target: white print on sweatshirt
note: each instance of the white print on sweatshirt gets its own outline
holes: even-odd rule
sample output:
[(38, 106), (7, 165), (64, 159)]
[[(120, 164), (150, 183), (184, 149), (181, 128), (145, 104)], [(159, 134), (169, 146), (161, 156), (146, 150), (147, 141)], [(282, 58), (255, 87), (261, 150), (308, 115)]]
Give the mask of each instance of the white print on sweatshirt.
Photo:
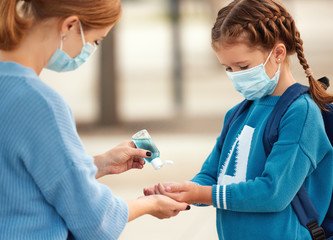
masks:
[[(239, 135), (236, 139), (221, 170), (218, 180), (217, 185), (228, 185), (233, 183), (246, 182), (246, 177), (248, 161), (254, 129), (252, 127), (245, 125), (243, 129)], [(226, 174), (227, 169), (233, 155), (235, 158), (235, 170), (233, 176), (227, 175)]]

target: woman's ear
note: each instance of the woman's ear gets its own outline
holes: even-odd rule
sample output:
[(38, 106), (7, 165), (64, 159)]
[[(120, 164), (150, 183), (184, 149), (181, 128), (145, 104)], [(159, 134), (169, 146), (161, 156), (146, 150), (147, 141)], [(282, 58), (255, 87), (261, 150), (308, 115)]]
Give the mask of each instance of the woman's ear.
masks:
[(63, 36), (65, 36), (71, 31), (76, 28), (72, 28), (78, 23), (79, 19), (77, 16), (70, 16), (63, 20), (63, 22), (61, 24), (61, 32)]
[(278, 43), (275, 47), (274, 54), (276, 63), (281, 64), (286, 58), (286, 56), (287, 54), (285, 45), (282, 43)]

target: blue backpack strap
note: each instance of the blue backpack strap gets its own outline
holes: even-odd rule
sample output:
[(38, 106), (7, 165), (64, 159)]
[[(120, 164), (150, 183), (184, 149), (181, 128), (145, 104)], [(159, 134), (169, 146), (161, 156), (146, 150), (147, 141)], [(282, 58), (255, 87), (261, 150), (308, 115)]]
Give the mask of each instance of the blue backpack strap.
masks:
[(283, 116), (291, 104), (300, 96), (308, 92), (309, 88), (303, 85), (296, 83), (288, 88), (283, 94), (278, 101), (268, 119), (265, 130), (264, 129), (263, 142), (266, 155), (267, 157), (270, 153), (273, 145), (278, 139), (279, 127), (280, 122)]
[[(326, 106), (328, 111), (323, 111), (322, 116), (323, 114), (323, 119), (325, 123), (325, 129), (330, 141), (333, 147), (333, 104), (327, 104)], [(333, 194), (332, 196), (330, 206), (329, 208), (322, 224), (322, 226), (325, 230), (327, 236), (330, 236), (330, 238), (328, 238), (333, 240)]]
[(302, 225), (309, 230), (310, 233), (313, 240), (324, 240), (326, 239), (324, 230), (318, 223), (319, 219), (319, 215), (309, 196), (309, 194), (303, 184), (300, 189), (292, 201), (291, 204), (301, 224)]
[(222, 149), (223, 144), (226, 136), (231, 126), (234, 122), (239, 116), (242, 113), (247, 109), (249, 108), (253, 101), (244, 99), (238, 106), (237, 106), (231, 114), (230, 116), (225, 123), (221, 133), (221, 137), (219, 143), (219, 149)]
[(330, 141), (332, 146), (333, 146), (333, 104), (328, 104), (326, 105), (327, 111), (323, 111), (322, 114), (325, 125), (325, 129), (328, 137)]
[[(288, 88), (283, 94), (278, 101), (269, 117), (264, 131), (263, 140), (264, 148), (267, 157), (269, 155), (272, 149), (274, 143), (278, 140), (279, 128), (280, 122), (283, 116), (286, 112), (290, 105), (299, 97), (309, 91), (309, 88), (303, 85), (296, 83)], [(322, 239), (322, 240), (326, 239), (324, 229), (318, 226), (319, 215), (314, 206), (303, 184), (299, 191), (292, 201), (291, 204), (301, 224), (310, 231), (312, 238), (316, 240)]]

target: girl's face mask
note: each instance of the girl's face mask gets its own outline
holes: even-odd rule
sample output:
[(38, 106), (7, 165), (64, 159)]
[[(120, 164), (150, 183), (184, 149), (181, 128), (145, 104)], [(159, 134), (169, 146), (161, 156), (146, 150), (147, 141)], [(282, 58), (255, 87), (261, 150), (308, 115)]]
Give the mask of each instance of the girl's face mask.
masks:
[(56, 51), (48, 61), (45, 68), (58, 72), (62, 72), (71, 71), (75, 70), (88, 60), (90, 56), (94, 53), (97, 47), (93, 45), (88, 42), (86, 43), (81, 23), (79, 20), (79, 24), (83, 46), (83, 47), (79, 55), (74, 58), (71, 58), (67, 53), (62, 50), (63, 44), (63, 38), (61, 37), (60, 49), (57, 49)]
[(266, 74), (265, 70), (265, 66), (269, 59), (273, 51), (272, 50), (264, 64), (259, 65), (250, 69), (234, 72), (230, 72), (226, 71), (228, 76), (234, 84), (234, 88), (243, 95), (246, 99), (250, 100), (254, 100), (259, 99), (265, 96), (270, 95), (274, 92), (278, 82), (280, 74), (280, 64), (276, 73), (272, 79)]

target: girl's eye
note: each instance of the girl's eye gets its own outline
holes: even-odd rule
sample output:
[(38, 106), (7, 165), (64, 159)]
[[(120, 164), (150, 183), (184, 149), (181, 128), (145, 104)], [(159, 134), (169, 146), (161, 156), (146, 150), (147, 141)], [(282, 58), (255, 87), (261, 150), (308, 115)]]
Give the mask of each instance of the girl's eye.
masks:
[(98, 46), (100, 45), (100, 41), (94, 41), (94, 43), (97, 47)]
[(227, 66), (226, 71), (231, 72), (232, 72), (232, 68), (230, 67), (228, 67)]
[(248, 65), (246, 66), (240, 66), (241, 71), (242, 70), (244, 70), (248, 69)]

